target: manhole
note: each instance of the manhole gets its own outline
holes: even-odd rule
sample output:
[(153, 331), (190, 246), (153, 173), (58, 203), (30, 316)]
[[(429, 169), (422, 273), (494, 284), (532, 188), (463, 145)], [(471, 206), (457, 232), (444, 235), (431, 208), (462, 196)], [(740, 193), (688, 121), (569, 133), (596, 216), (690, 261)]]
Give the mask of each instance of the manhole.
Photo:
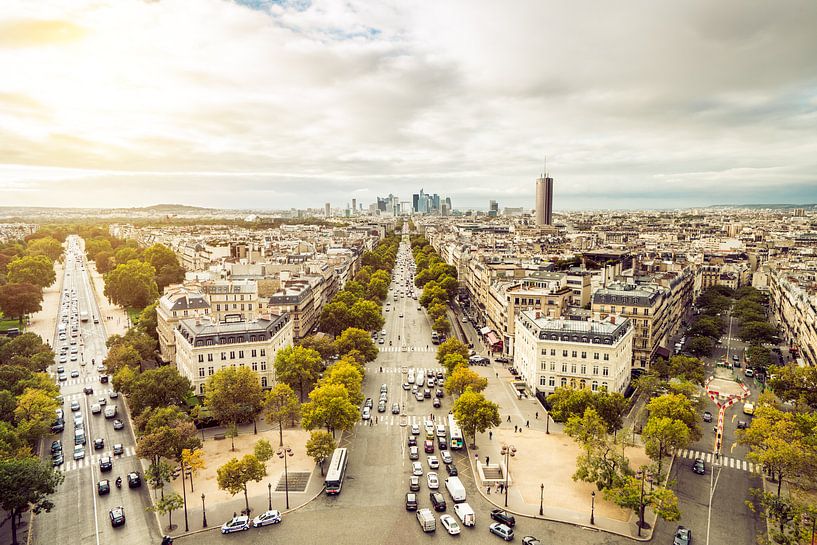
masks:
[(288, 472), (286, 480), (284, 473), (281, 473), (277, 484), (275, 488), (275, 492), (285, 492), (287, 488), (287, 484), (290, 492), (305, 492), (307, 488), (311, 474), (311, 472)]

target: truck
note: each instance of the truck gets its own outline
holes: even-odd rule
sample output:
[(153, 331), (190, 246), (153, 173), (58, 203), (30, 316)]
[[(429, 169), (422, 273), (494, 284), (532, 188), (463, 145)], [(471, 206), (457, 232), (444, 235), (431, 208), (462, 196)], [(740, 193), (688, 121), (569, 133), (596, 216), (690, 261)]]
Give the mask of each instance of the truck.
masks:
[(445, 481), (446, 488), (451, 496), (455, 504), (461, 503), (466, 501), (466, 492), (464, 487), (460, 480), (457, 476), (447, 477)]
[(475, 514), (471, 506), (467, 503), (458, 503), (454, 505), (454, 511), (464, 526), (475, 526)]
[(419, 523), (424, 532), (432, 532), (436, 530), (436, 519), (431, 510), (427, 508), (423, 508), (418, 510), (416, 516)]

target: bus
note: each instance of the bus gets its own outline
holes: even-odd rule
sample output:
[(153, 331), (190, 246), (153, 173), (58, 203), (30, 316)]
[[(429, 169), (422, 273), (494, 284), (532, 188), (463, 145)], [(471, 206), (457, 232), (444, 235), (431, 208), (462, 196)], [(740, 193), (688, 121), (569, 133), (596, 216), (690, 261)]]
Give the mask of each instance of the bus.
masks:
[(456, 422), (453, 414), (448, 414), (448, 421), (450, 440), (449, 445), (450, 449), (455, 450), (462, 449), (464, 445), (462, 433), (457, 423)]
[(325, 481), (325, 489), (327, 495), (335, 495), (340, 493), (347, 465), (347, 448), (336, 448), (331, 459)]

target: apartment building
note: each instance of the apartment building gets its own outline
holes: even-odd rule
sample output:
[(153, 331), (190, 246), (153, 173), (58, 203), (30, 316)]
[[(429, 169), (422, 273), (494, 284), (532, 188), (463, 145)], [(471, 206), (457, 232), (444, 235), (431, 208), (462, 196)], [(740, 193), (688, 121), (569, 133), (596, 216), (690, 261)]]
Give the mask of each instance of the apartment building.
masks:
[(159, 348), (162, 359), (168, 363), (175, 362), (176, 348), (174, 331), (178, 323), (183, 319), (196, 318), (200, 319), (209, 316), (210, 310), (210, 305), (205, 296), (198, 285), (188, 285), (176, 284), (167, 287), (164, 294), (160, 298), (156, 308), (157, 316), (157, 331), (159, 339)]
[(774, 323), (779, 327), (781, 340), (788, 344), (793, 355), (797, 356), (800, 365), (817, 366), (817, 267), (813, 264), (809, 269), (797, 269), (785, 267), (771, 269), (768, 275), (770, 314)]
[(191, 381), (194, 392), (198, 395), (203, 395), (207, 379), (220, 369), (227, 367), (248, 367), (257, 373), (262, 388), (271, 388), (275, 382), (274, 363), (277, 352), (281, 349), (293, 345), (292, 322), (287, 314), (265, 317), (254, 320), (220, 323), (205, 319), (189, 319), (181, 320), (174, 331), (176, 348), (176, 366), (180, 373)]
[(323, 282), (322, 278), (318, 276), (290, 278), (284, 279), (282, 273), (281, 285), (278, 291), (269, 298), (268, 309), (275, 314), (290, 314), (293, 325), (293, 335), (295, 339), (300, 339), (308, 335), (317, 324), (321, 313), (322, 305), (316, 304), (315, 296), (319, 293), (319, 288)]
[(253, 321), (258, 313), (258, 296), (257, 285), (254, 280), (213, 280), (202, 283), (202, 289), (210, 303), (210, 314), (213, 320), (218, 322), (237, 321)]
[(611, 315), (604, 319), (557, 319), (549, 318), (536, 311), (521, 311), (516, 319), (514, 365), (530, 390), (546, 396), (554, 392), (557, 387), (586, 388), (597, 391), (603, 388), (610, 392), (624, 393), (630, 381), (634, 331), (631, 321), (623, 317)]

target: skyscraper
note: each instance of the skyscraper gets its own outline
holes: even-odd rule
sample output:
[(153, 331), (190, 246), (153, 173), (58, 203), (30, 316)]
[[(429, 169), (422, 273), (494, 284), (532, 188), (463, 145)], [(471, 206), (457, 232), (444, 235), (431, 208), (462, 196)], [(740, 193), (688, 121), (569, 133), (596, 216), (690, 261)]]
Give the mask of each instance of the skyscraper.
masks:
[(331, 216), (331, 207), (329, 202), (325, 203), (325, 217), (328, 218)]
[(549, 177), (545, 171), (541, 177), (536, 180), (536, 199), (535, 203), (536, 213), (536, 226), (541, 227), (552, 224), (553, 190), (553, 178)]
[(352, 215), (356, 215), (357, 213), (357, 202), (355, 198), (353, 198), (351, 208), (352, 206)]
[(419, 212), (419, 194), (413, 194), (412, 198), (413, 210), (415, 212)]

